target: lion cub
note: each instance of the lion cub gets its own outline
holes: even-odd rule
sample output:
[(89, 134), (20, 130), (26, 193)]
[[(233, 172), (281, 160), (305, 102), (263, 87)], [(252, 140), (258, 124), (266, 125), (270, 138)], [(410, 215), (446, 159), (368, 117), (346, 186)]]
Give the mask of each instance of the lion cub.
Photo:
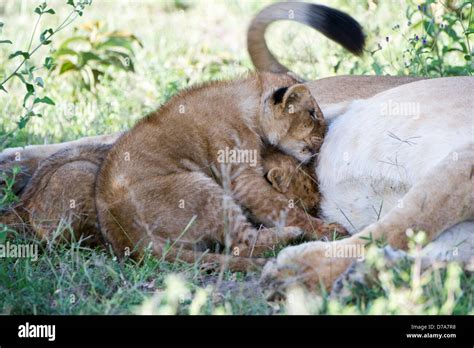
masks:
[[(112, 145), (102, 144), (75, 146), (61, 150), (43, 160), (31, 161), (22, 164), (24, 170), (32, 174), (31, 179), (22, 181), (20, 202), (0, 217), (0, 223), (13, 226), (28, 226), (39, 238), (50, 241), (82, 240), (86, 245), (95, 246), (104, 244), (97, 222), (94, 195), (95, 178), (102, 162), (110, 149)], [(319, 195), (316, 181), (314, 177), (314, 172), (309, 165), (301, 165), (292, 157), (282, 153), (276, 149), (270, 148), (262, 154), (264, 175), (275, 190), (284, 194), (286, 198), (307, 211), (311, 215), (315, 216), (319, 206)], [(17, 162), (13, 162), (4, 165), (0, 168), (6, 171)]]
[(321, 198), (318, 188), (318, 185), (313, 165), (300, 163), (292, 157), (284, 154), (274, 148), (269, 148), (262, 153), (265, 177), (270, 183), (275, 190), (285, 195), (287, 199), (297, 205), (310, 215), (317, 216), (319, 212), (319, 205)]
[[(308, 162), (314, 157), (322, 142), (326, 127), (321, 111), (308, 89), (287, 75), (257, 74), (250, 77), (230, 82), (218, 82), (187, 90), (174, 97), (160, 109), (143, 119), (113, 145), (102, 165), (96, 180), (96, 203), (98, 219), (102, 233), (117, 255), (139, 254), (148, 245), (157, 256), (165, 259), (202, 260), (216, 263), (215, 257), (204, 252), (220, 245), (242, 262), (252, 262), (251, 257), (278, 243), (287, 243), (302, 236), (311, 239), (327, 236), (338, 228), (306, 214), (304, 210), (290, 204), (288, 199), (265, 181), (261, 154), (270, 144), (303, 162)], [(257, 221), (268, 227), (279, 226), (279, 228), (256, 230), (243, 213), (242, 208), (247, 209)]]

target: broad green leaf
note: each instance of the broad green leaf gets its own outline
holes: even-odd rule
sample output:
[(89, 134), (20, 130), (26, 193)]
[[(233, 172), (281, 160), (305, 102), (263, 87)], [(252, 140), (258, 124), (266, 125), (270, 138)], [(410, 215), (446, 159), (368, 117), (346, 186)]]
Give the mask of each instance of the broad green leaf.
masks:
[(120, 47), (124, 48), (130, 52), (131, 53), (133, 53), (133, 48), (130, 41), (124, 38), (118, 37), (112, 37), (97, 45), (97, 48), (112, 47)]
[(92, 52), (80, 52), (79, 57), (79, 61), (78, 65), (80, 66), (84, 66), (86, 64), (90, 61), (93, 60), (97, 61), (101, 61), (102, 59), (101, 57)]
[(53, 32), (53, 29), (49, 28), (48, 28), (41, 33), (40, 38), (40, 42), (46, 45), (52, 42), (48, 39), (52, 36)]
[(42, 103), (50, 105), (55, 105), (55, 102), (50, 98), (46, 96), (42, 98), (35, 98), (34, 103), (35, 104)]
[(32, 93), (34, 93), (35, 89), (33, 85), (29, 83), (26, 83), (26, 86), (27, 92)]
[(88, 38), (84, 36), (74, 36), (70, 38), (63, 41), (59, 47), (58, 50), (60, 50), (64, 48), (69, 48), (68, 46), (69, 44), (77, 41), (88, 42), (89, 42)]
[(106, 61), (113, 65), (126, 71), (134, 71), (134, 66), (132, 58), (128, 55), (124, 53), (116, 51), (112, 51), (110, 50), (106, 52), (108, 53)]
[(54, 56), (57, 58), (61, 57), (59, 56), (70, 55), (77, 56), (78, 54), (79, 53), (74, 50), (66, 47), (64, 48), (60, 48), (56, 51), (54, 52)]
[(68, 60), (67, 60), (61, 65), (59, 74), (62, 74), (68, 71), (73, 70), (78, 70), (77, 66), (75, 64)]
[(25, 127), (28, 122), (30, 118), (27, 116), (22, 116), (18, 122), (17, 125), (18, 123), (18, 128), (21, 129), (25, 128)]

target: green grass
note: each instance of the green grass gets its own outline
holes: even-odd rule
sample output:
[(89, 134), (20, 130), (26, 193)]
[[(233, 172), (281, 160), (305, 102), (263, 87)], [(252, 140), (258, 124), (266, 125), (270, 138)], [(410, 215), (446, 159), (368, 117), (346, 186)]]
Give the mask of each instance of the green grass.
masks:
[[(435, 314), (440, 313), (473, 314), (473, 277), (453, 266), (445, 270), (430, 270), (422, 276), (424, 282), (419, 289), (413, 282), (414, 274), (410, 261), (388, 270), (380, 266), (382, 277), (370, 287), (355, 288), (352, 297), (343, 302), (295, 291), (286, 306), (270, 306), (257, 291), (258, 274), (204, 273), (195, 265), (162, 262), (147, 255), (139, 264), (131, 260), (117, 260), (108, 250), (92, 250), (77, 243), (43, 245), (27, 236), (5, 230), (0, 233), (1, 240), (7, 231), (12, 244), (31, 243), (39, 245), (40, 254), (38, 260), (12, 258), (0, 259), (0, 314), (30, 314), (216, 313), (251, 314), (291, 313), (306, 311), (313, 313), (396, 313)], [(16, 124), (22, 114), (23, 84), (16, 78), (8, 85), (9, 94), (0, 94), (0, 136), (13, 132), (3, 143), (3, 147), (21, 146), (70, 140), (89, 135), (105, 134), (128, 129), (139, 119), (156, 108), (180, 89), (199, 82), (234, 77), (253, 70), (245, 45), (247, 23), (257, 11), (272, 1), (135, 1), (134, 2), (96, 1), (73, 26), (78, 26), (92, 20), (101, 20), (109, 30), (127, 30), (136, 35), (145, 47), (134, 46), (135, 73), (128, 73), (109, 66), (94, 92), (81, 89), (75, 76), (61, 75), (41, 69), (34, 72), (45, 80), (45, 88), (39, 92), (55, 100), (57, 106), (41, 106), (42, 117), (34, 117), (24, 129), (16, 130)], [(459, 13), (445, 8), (437, 1), (433, 6), (434, 22), (416, 6), (423, 2), (385, 2), (334, 0), (327, 4), (350, 13), (363, 24), (367, 37), (367, 53), (361, 58), (354, 57), (310, 29), (294, 23), (278, 23), (268, 31), (269, 46), (285, 64), (309, 79), (345, 74), (380, 74), (433, 76), (472, 75), (472, 44), (467, 33), (474, 31), (470, 6), (465, 7), (460, 21), (455, 20)], [(13, 45), (0, 45), (0, 77), (16, 68), (19, 60), (7, 60), (9, 53), (27, 46), (34, 21), (33, 8), (40, 2), (31, 0), (23, 7), (19, 1), (0, 5), (0, 21), (5, 23), (0, 39), (7, 38), (13, 41)], [(56, 25), (68, 12), (64, 1), (49, 1), (57, 15), (45, 17), (40, 24), (42, 29)], [(68, 27), (53, 40), (53, 48), (73, 34), (73, 27)], [(39, 50), (32, 61), (40, 67), (50, 47)], [(217, 281), (221, 285), (217, 289), (211, 285)]]
[[(177, 297), (179, 306), (175, 313), (187, 313), (197, 290), (207, 289), (209, 296), (199, 313), (208, 314), (224, 311), (239, 314), (268, 314), (271, 309), (265, 302), (263, 297), (252, 289), (239, 289), (238, 283), (255, 285), (257, 275), (224, 272), (220, 290), (210, 292), (209, 283), (214, 284), (219, 275), (202, 272), (197, 266), (179, 262), (173, 263), (164, 262), (146, 254), (141, 262), (130, 260), (118, 260), (108, 250), (84, 248), (80, 243), (58, 243), (47, 245), (18, 234), (12, 241), (16, 244), (29, 244), (33, 243), (39, 247), (39, 256), (37, 260), (16, 258), (5, 258), (0, 264), (0, 312), (4, 314), (119, 314), (140, 313), (146, 310), (146, 300), (152, 298), (155, 292), (162, 292), (167, 281), (172, 283), (173, 295)], [(184, 284), (174, 282), (172, 277), (168, 279), (169, 274), (179, 274)], [(165, 297), (154, 311), (169, 305), (170, 300)]]

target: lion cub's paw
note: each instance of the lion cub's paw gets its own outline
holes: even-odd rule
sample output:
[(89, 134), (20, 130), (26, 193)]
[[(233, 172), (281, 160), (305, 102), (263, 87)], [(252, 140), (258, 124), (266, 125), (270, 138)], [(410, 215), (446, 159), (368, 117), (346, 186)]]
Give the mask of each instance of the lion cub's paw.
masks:
[(332, 240), (339, 236), (345, 236), (349, 235), (348, 231), (341, 225), (336, 223), (323, 223), (318, 227), (317, 232), (317, 234), (319, 238), (323, 237)]

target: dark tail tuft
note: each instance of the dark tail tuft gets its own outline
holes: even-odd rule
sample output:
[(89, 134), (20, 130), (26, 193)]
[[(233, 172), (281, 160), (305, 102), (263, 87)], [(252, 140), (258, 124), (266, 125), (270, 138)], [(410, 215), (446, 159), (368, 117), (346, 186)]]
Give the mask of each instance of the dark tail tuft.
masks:
[(363, 33), (362, 28), (358, 22), (353, 18), (345, 13), (325, 6), (314, 4), (308, 4), (307, 19), (308, 20), (307, 24), (316, 29), (329, 38), (341, 45), (352, 53), (358, 55), (362, 54), (365, 43), (365, 37)]

